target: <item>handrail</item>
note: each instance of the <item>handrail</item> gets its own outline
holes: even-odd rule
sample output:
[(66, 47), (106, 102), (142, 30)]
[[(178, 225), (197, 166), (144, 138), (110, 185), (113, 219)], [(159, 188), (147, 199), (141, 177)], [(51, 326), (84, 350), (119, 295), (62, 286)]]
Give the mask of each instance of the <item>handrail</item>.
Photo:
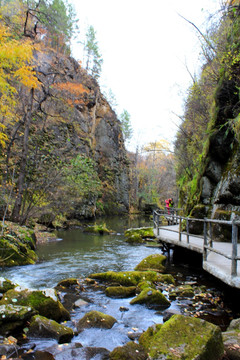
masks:
[[(190, 241), (189, 222), (194, 221), (203, 223), (203, 235), (194, 235), (195, 238), (199, 238), (203, 239), (203, 246), (202, 250), (203, 256), (203, 260), (207, 262), (208, 254), (209, 252), (213, 252), (225, 257), (226, 258), (231, 260), (231, 277), (237, 276), (237, 262), (240, 258), (237, 253), (238, 233), (238, 226), (240, 226), (240, 221), (235, 218), (235, 214), (233, 213), (233, 220), (222, 220), (210, 219), (206, 218), (202, 219), (181, 216), (177, 214), (183, 209), (178, 209), (170, 208), (170, 214), (169, 209), (165, 210), (158, 209), (153, 211), (153, 221), (154, 227), (157, 231), (157, 237), (159, 234), (160, 228), (166, 230), (179, 233), (178, 241), (181, 242), (182, 240), (182, 234), (186, 235), (187, 239), (187, 245)], [(231, 238), (232, 246), (231, 255), (223, 253), (222, 251), (213, 248), (212, 224), (219, 224), (232, 226), (232, 231)], [(162, 216), (168, 221), (168, 224), (179, 224), (178, 231), (170, 228), (161, 226), (162, 222)], [(186, 231), (182, 231), (182, 222), (186, 220)]]

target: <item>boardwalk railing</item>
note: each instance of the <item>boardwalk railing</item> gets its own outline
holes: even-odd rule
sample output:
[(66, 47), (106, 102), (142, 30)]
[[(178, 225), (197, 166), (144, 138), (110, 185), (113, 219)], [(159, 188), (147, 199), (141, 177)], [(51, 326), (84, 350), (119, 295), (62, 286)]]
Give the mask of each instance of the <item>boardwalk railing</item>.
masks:
[[(194, 246), (196, 246), (196, 237), (202, 240), (201, 248), (201, 252), (203, 255), (203, 261), (207, 262), (210, 253), (214, 253), (222, 256), (231, 261), (231, 277), (237, 276), (237, 266), (240, 259), (238, 255), (238, 228), (240, 225), (240, 221), (236, 219), (234, 212), (231, 221), (223, 220), (216, 220), (205, 218), (201, 219), (179, 216), (180, 209), (170, 209), (170, 212), (165, 210), (155, 210), (153, 214), (153, 222), (157, 237), (161, 238), (160, 235), (160, 229), (169, 231), (173, 233), (178, 233), (178, 242), (181, 247), (184, 235), (184, 242), (190, 247), (190, 243), (195, 241)], [(219, 241), (213, 241), (213, 225), (221, 225), (229, 227), (229, 232), (231, 235), (231, 242), (228, 240), (231, 249), (230, 254), (223, 250), (217, 244), (223, 243)], [(202, 223), (203, 235), (190, 234), (190, 222)], [(179, 224), (178, 228), (175, 226), (164, 226), (162, 222), (168, 220), (168, 225), (174, 225)], [(226, 239), (224, 243), (228, 242)]]

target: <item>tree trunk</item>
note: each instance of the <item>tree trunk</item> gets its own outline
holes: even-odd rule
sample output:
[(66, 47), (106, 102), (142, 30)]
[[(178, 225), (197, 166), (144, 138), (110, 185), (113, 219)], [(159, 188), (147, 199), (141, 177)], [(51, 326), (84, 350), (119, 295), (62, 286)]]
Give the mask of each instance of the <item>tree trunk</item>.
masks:
[(20, 222), (20, 213), (22, 204), (22, 200), (24, 191), (24, 185), (26, 172), (26, 168), (28, 152), (29, 132), (32, 116), (33, 99), (34, 89), (32, 88), (30, 92), (29, 102), (28, 103), (26, 112), (24, 116), (24, 121), (25, 127), (24, 131), (23, 146), (22, 155), (21, 157), (19, 173), (17, 191), (17, 195), (14, 206), (12, 214), (12, 220), (16, 222)]

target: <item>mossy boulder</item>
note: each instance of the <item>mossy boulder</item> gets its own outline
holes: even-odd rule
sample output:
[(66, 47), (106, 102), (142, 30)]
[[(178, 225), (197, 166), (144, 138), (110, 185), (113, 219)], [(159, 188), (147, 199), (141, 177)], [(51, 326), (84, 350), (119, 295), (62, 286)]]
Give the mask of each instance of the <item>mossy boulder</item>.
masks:
[(77, 278), (67, 278), (69, 279), (65, 279), (61, 280), (57, 285), (56, 288), (69, 288), (77, 286), (79, 286), (79, 282)]
[(164, 264), (166, 260), (166, 256), (165, 256), (161, 254), (152, 254), (154, 255), (150, 255), (144, 259), (136, 266), (134, 270), (137, 271), (143, 271), (152, 270), (157, 272), (161, 272), (161, 273), (165, 271), (165, 267)]
[(90, 278), (96, 279), (125, 286), (135, 286), (140, 282), (146, 280), (153, 282), (161, 281), (162, 278), (161, 275), (153, 271), (129, 271), (121, 272), (107, 271), (109, 272), (97, 273), (89, 275)]
[(126, 242), (130, 244), (140, 244), (144, 243), (144, 240), (141, 235), (137, 234), (134, 234), (130, 235), (128, 238), (127, 236)]
[(161, 307), (165, 308), (170, 306), (170, 303), (164, 295), (158, 290), (156, 290), (152, 288), (146, 288), (142, 290), (140, 294), (130, 301), (131, 306), (132, 305), (137, 304), (144, 304), (148, 306), (149, 307)]
[(205, 360), (219, 360), (223, 356), (224, 350), (221, 331), (219, 327), (201, 319), (179, 315), (173, 315), (170, 320), (161, 325), (159, 329), (151, 330), (145, 336), (144, 334), (139, 338), (139, 342), (149, 354), (149, 355), (152, 360), (163, 359), (180, 360), (178, 359), (190, 360), (194, 359)]
[(111, 360), (147, 360), (148, 358), (147, 354), (145, 350), (141, 345), (137, 344), (134, 342), (128, 342), (128, 343), (121, 347), (119, 347), (115, 348), (111, 353), (110, 351), (109, 358)]
[(29, 329), (27, 333), (27, 335), (31, 337), (44, 338), (51, 338), (55, 339), (60, 343), (67, 343), (71, 342), (72, 337), (73, 338), (74, 334), (73, 330), (70, 328), (60, 324), (55, 321), (42, 316), (36, 315), (32, 317), (32, 318), (29, 325)]
[(173, 276), (170, 274), (162, 274), (160, 275), (159, 276), (159, 281), (163, 283), (171, 284), (175, 284), (175, 280)]
[(154, 284), (149, 281), (140, 281), (142, 282), (138, 283), (137, 287), (137, 291), (140, 292), (145, 289), (148, 288), (155, 288)]
[(2, 277), (0, 277), (0, 293), (4, 293), (11, 289), (13, 289), (17, 286), (14, 284), (9, 280)]
[(169, 294), (169, 298), (174, 298), (178, 297), (191, 298), (194, 296), (194, 290), (192, 286), (190, 285), (182, 285), (178, 287), (177, 287), (170, 292)]
[[(213, 240), (223, 242), (231, 242), (232, 234), (232, 226), (224, 224), (217, 223), (213, 223), (212, 226), (212, 236)], [(216, 220), (225, 220), (230, 221), (231, 219), (232, 211), (228, 211), (221, 209), (215, 209), (213, 219)]]
[(144, 239), (149, 238), (153, 239), (154, 238), (155, 238), (154, 232), (152, 227), (144, 227), (140, 228), (132, 228), (125, 231), (124, 234), (125, 237), (127, 242), (132, 243), (139, 243), (144, 241)]
[(123, 298), (131, 297), (135, 295), (136, 287), (137, 286), (127, 286), (129, 287), (123, 286), (112, 286), (106, 288), (105, 292), (108, 297)]
[(77, 328), (78, 332), (79, 332), (87, 328), (96, 328), (107, 329), (111, 329), (113, 326), (117, 321), (114, 317), (111, 316), (98, 311), (91, 311), (84, 315), (84, 317), (79, 320), (77, 324)]
[(34, 309), (28, 306), (23, 306), (8, 304), (4, 305), (0, 305), (0, 334), (3, 335), (7, 335), (11, 333), (13, 331), (20, 328), (25, 326), (26, 322), (37, 312)]
[(84, 231), (85, 232), (87, 232), (95, 234), (106, 235), (111, 234), (112, 231), (108, 229), (107, 228), (105, 224), (99, 224), (101, 225), (95, 224), (91, 226), (90, 225), (85, 228)]
[(70, 320), (70, 314), (64, 307), (57, 298), (56, 293), (51, 288), (51, 291), (36, 291), (24, 290), (18, 291), (14, 290), (10, 290), (5, 293), (3, 297), (0, 301), (0, 305), (11, 304), (17, 304), (23, 306), (29, 306), (36, 310), (39, 314), (53, 320), (59, 321)]

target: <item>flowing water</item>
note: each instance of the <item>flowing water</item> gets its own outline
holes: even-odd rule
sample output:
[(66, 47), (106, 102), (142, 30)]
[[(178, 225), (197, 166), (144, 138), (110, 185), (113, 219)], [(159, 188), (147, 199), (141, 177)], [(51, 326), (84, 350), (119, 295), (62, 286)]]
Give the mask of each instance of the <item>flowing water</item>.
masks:
[[(36, 264), (18, 267), (3, 269), (1, 275), (24, 287), (34, 289), (54, 288), (60, 280), (73, 277), (84, 278), (92, 273), (108, 271), (119, 271), (132, 270), (144, 258), (151, 254), (162, 252), (159, 248), (152, 248), (144, 245), (132, 246), (125, 242), (123, 232), (128, 228), (132, 227), (151, 226), (151, 222), (147, 219), (139, 218), (122, 218), (106, 219), (106, 226), (116, 232), (112, 235), (96, 235), (85, 233), (80, 229), (76, 229), (58, 232), (58, 239), (38, 245), (37, 252), (39, 260)], [(75, 336), (72, 342), (79, 342), (84, 346), (95, 346), (104, 347), (111, 350), (128, 342), (128, 332), (142, 332), (155, 323), (162, 323), (163, 317), (161, 312), (138, 305), (131, 306), (128, 302), (132, 299), (113, 299), (106, 297), (100, 287), (95, 289), (88, 289), (80, 296), (88, 302), (85, 306), (75, 309), (71, 314), (71, 320), (66, 324), (74, 329), (77, 321), (88, 311), (97, 310), (114, 316), (118, 321), (111, 330), (88, 329)], [(55, 343), (55, 340), (35, 340), (36, 348), (42, 350)], [(199, 279), (198, 274), (180, 274), (174, 266), (171, 271), (177, 276), (184, 277), (189, 281)], [(170, 309), (182, 309), (177, 301), (173, 301)], [(120, 311), (120, 307), (125, 307), (129, 311)], [(201, 276), (201, 283), (205, 280)]]

